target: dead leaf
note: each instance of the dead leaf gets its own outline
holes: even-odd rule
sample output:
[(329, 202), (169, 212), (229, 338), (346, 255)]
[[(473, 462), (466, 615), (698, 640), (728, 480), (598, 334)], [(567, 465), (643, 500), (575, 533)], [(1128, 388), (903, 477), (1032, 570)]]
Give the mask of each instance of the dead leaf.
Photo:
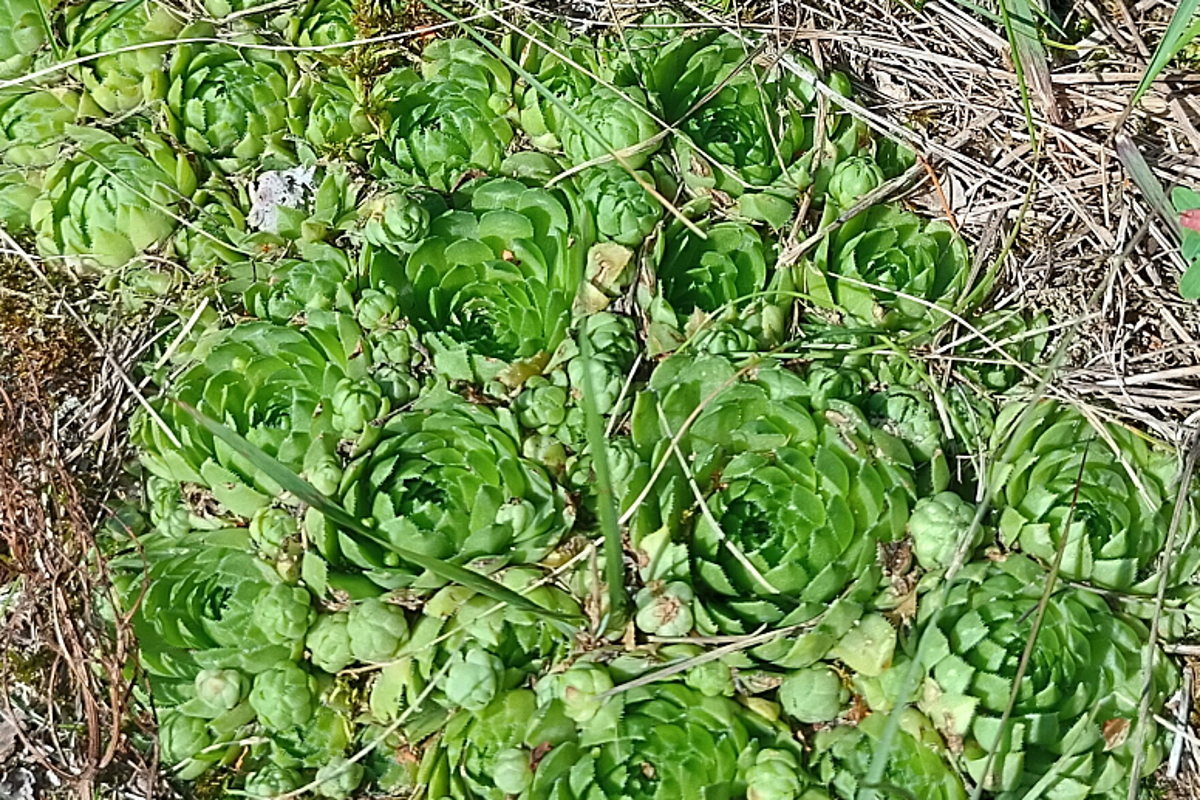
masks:
[(1105, 751), (1110, 751), (1120, 746), (1128, 737), (1131, 726), (1131, 721), (1125, 717), (1106, 720), (1102, 723), (1102, 734), (1106, 742)]

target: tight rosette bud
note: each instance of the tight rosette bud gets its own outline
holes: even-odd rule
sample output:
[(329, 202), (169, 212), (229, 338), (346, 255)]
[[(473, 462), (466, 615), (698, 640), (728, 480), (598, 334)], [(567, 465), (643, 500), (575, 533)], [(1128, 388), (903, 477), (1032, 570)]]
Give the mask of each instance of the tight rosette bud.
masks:
[(311, 606), (311, 596), (307, 589), (280, 583), (263, 590), (256, 601), (254, 609), (254, 621), (269, 643), (283, 645), (302, 644), (308, 629), (315, 617), (315, 613)]
[(350, 610), (346, 625), (346, 631), (349, 637), (350, 652), (356, 660), (372, 663), (384, 662), (394, 657), (408, 640), (410, 633), (407, 617), (403, 608), (375, 597), (360, 602)]
[(983, 531), (979, 525), (970, 540), (962, 541), (973, 526), (976, 514), (974, 505), (964, 500), (957, 494), (948, 491), (929, 497), (920, 498), (915, 505), (908, 524), (913, 541), (913, 552), (919, 564), (926, 569), (942, 569), (950, 565), (961, 542), (963, 546), (964, 559), (969, 561), (972, 550), (982, 541)]
[(829, 182), (829, 192), (831, 197), (842, 211), (849, 209), (862, 197), (877, 189), (886, 180), (883, 171), (872, 158), (859, 156), (848, 159), (837, 165)]
[(445, 688), (447, 703), (472, 711), (479, 711), (489, 705), (501, 688), (504, 674), (504, 666), (500, 659), (479, 648), (471, 648), (464, 656), (461, 652), (451, 658), (445, 680)]
[(349, 614), (345, 612), (338, 612), (331, 615), (320, 615), (309, 631), (307, 641), (312, 663), (323, 671), (334, 674), (348, 666), (354, 659), (352, 652), (348, 622)]
[(293, 662), (282, 662), (281, 664), (256, 676), (249, 700), (260, 721), (270, 728), (284, 730), (302, 725), (312, 717), (317, 699), (317, 685), (315, 679)]

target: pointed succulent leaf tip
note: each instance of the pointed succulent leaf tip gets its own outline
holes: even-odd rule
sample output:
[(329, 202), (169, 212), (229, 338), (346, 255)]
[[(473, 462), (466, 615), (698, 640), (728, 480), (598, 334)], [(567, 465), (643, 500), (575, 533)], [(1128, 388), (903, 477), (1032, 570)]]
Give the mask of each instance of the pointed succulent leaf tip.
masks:
[[(1086, 581), (1100, 588), (1143, 594), (1153, 594), (1161, 577), (1154, 569), (1166, 538), (1173, 502), (1169, 488), (1175, 484), (1178, 467), (1175, 458), (1160, 448), (1151, 447), (1134, 432), (1107, 422), (1100, 431), (1076, 409), (1045, 400), (1035, 408), (1031, 420), (1021, 428), (1024, 404), (1011, 404), (1001, 411), (992, 440), (993, 452), (1004, 454), (1008, 441), (1016, 441), (1012, 461), (996, 461), (989, 477), (999, 513), (999, 535), (1006, 546), (1018, 545), (1024, 552), (1047, 564), (1054, 561), (1063, 538), (1060, 574), (1070, 580)], [(1168, 581), (1184, 581), (1196, 564), (1181, 558)], [(1189, 527), (1195, 524), (1188, 516), (1185, 521)]]

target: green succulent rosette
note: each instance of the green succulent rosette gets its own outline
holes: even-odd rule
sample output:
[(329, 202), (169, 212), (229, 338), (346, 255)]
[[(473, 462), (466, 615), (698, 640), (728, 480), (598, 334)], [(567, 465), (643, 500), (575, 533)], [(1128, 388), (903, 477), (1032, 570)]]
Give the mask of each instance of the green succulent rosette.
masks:
[(306, 114), (291, 116), (289, 123), (292, 133), (301, 138), (319, 155), (342, 155), (355, 162), (365, 163), (367, 155), (367, 138), (374, 130), (367, 115), (359, 82), (343, 70), (335, 67), (314, 75), (310, 74), (304, 79), (302, 92), (307, 98)]
[(468, 87), (486, 97), (489, 108), (499, 115), (505, 115), (511, 110), (512, 74), (503, 61), (485, 50), (469, 38), (459, 37), (455, 38), (438, 38), (431, 41), (423, 51), (420, 66), (421, 77), (427, 81), (441, 81), (454, 83)]
[(824, 612), (829, 603), (858, 585), (856, 596), (870, 591), (878, 579), (877, 546), (902, 539), (915, 492), (911, 458), (901, 442), (868, 424), (859, 410), (845, 402), (823, 413), (812, 411), (805, 379), (769, 362), (759, 367), (753, 380), (738, 381), (732, 365), (717, 357), (675, 358), (661, 364), (649, 381), (654, 402), (639, 400), (633, 424), (636, 439), (657, 435), (668, 438), (677, 430), (704, 399), (708, 401), (683, 440), (694, 480), (705, 496), (707, 510), (697, 516), (687, 546), (697, 593), (697, 628), (706, 633), (747, 634), (764, 624), (781, 626), (809, 620)]
[(262, 597), (291, 591), (271, 566), (254, 555), (245, 528), (193, 532), (181, 537), (150, 533), (115, 554), (109, 562), (120, 607), (130, 614), (139, 645), (139, 664), (147, 673), (154, 698), (165, 759), (183, 779), (193, 780), (215, 765), (232, 763), (245, 750), (240, 742), (252, 733), (259, 715), (254, 691), (263, 674), (287, 669), (301, 653), (300, 641), (273, 639), (261, 624), (278, 633), (277, 619), (265, 613)]
[(164, 244), (175, 231), (184, 207), (183, 201), (196, 190), (196, 175), (188, 159), (160, 138), (148, 132), (141, 135), (138, 148), (99, 130), (72, 127), (67, 133), (78, 147), (68, 156), (56, 162), (45, 174), (41, 194), (29, 212), (39, 253), (46, 258), (82, 272), (121, 269), (138, 256)]
[(335, 311), (350, 312), (354, 309), (354, 293), (360, 278), (357, 267), (345, 251), (323, 243), (305, 243), (299, 249), (298, 258), (286, 258), (271, 262), (245, 261), (227, 267), (224, 271), (230, 278), (222, 287), (222, 291), (241, 300), (245, 310), (259, 319), (284, 325), (294, 320), (301, 320), (310, 314)]
[(176, 38), (184, 26), (181, 18), (167, 6), (152, 2), (128, 8), (115, 0), (92, 0), (87, 3), (69, 8), (66, 15), (66, 37), (77, 56), (97, 56), (75, 67), (90, 100), (107, 114), (119, 114), (133, 110), (146, 103), (164, 98), (167, 92), (167, 77), (164, 62), (171, 47), (136, 47)]
[(581, 197), (583, 203), (587, 204), (595, 220), (598, 233), (601, 237), (629, 247), (637, 247), (657, 226), (663, 215), (663, 207), (643, 185), (654, 187), (656, 182), (650, 173), (639, 171), (636, 178), (619, 166), (609, 165), (590, 169), (583, 173)]
[[(541, 88), (523, 78), (517, 81), (513, 91), (517, 121), (534, 146), (542, 151), (561, 152), (563, 145), (560, 133), (564, 127), (572, 124), (565, 116), (560, 105), (572, 108), (596, 86), (596, 79), (607, 80), (611, 75), (609, 65), (599, 58), (600, 50), (593, 42), (582, 38), (573, 38), (561, 23), (552, 23), (547, 30), (527, 42), (521, 37), (513, 37), (511, 45), (520, 45), (520, 52), (512, 54), (524, 71), (533, 76)], [(542, 42), (553, 42), (549, 48)]]
[[(914, 709), (901, 710), (900, 725), (890, 742), (889, 754), (881, 782), (889, 793), (909, 795), (930, 800), (966, 800), (967, 794), (961, 777), (948, 759), (949, 753), (944, 742), (928, 719)], [(840, 725), (817, 732), (814, 747), (815, 770), (823, 783), (841, 800), (856, 800), (884, 734), (888, 719), (886, 714), (874, 713), (854, 726)]]
[[(295, 91), (300, 76), (293, 60), (287, 53), (265, 51), (252, 47), (236, 48), (228, 45), (184, 44), (176, 50), (168, 74), (169, 86), (164, 110), (167, 126), (173, 135), (195, 152), (209, 159), (223, 172), (232, 173), (264, 161), (290, 164), (296, 157), (288, 140), (290, 119), (303, 113), (303, 99)], [(212, 29), (199, 22), (183, 31), (183, 37), (213, 36)]]
[(375, 105), (381, 108), (388, 133), (371, 151), (371, 167), (377, 175), (408, 185), (427, 185), (441, 192), (453, 191), (465, 176), (476, 170), (491, 174), (498, 173), (506, 149), (513, 139), (512, 125), (493, 108), (488, 87), (494, 72), (466, 63), (450, 77), (438, 73), (433, 79), (423, 79), (412, 69), (403, 69), (384, 76), (376, 83), (372, 94)]
[(566, 337), (574, 299), (583, 273), (583, 249), (571, 244), (583, 223), (575, 218), (559, 195), (543, 189), (534, 189), (510, 178), (477, 181), (465, 187), (456, 208), (430, 220), (428, 235), (404, 258), (378, 249), (370, 267), (370, 282), (376, 288), (392, 288), (397, 294), (401, 313), (424, 335), (438, 370), (451, 380), (486, 382), (495, 378), (519, 383), (510, 367), (516, 362), (534, 362), (529, 368), (533, 375)]
[(789, 302), (790, 274), (773, 270), (774, 253), (754, 228), (740, 221), (701, 222), (699, 227), (708, 238), (702, 239), (676, 220), (668, 226), (661, 240), (656, 269), (657, 289), (639, 288), (638, 301), (651, 319), (646, 334), (649, 353), (670, 352), (691, 338), (698, 348), (712, 352), (749, 351), (768, 348), (782, 340)]
[[(810, 256), (803, 258), (798, 277), (816, 306), (842, 314), (849, 323), (875, 329), (896, 330), (929, 330), (949, 321), (946, 312), (960, 299), (969, 273), (970, 257), (965, 243), (946, 220), (927, 222), (896, 205), (877, 205), (856, 215), (824, 239)], [(830, 224), (843, 211), (832, 203), (826, 207), (821, 225)]]
[[(816, 198), (821, 198), (836, 164), (860, 151), (867, 139), (866, 129), (849, 115), (834, 114), (827, 118), (824, 141), (817, 143), (814, 108), (817, 90), (811, 83), (777, 64), (768, 68), (753, 62), (746, 64), (747, 48), (734, 34), (708, 34), (688, 42), (673, 42), (660, 49), (656, 65), (651, 67), (665, 118), (679, 127), (674, 147), (684, 181), (695, 193), (716, 193), (735, 200), (738, 214), (782, 228), (793, 214), (798, 193), (817, 183)], [(828, 81), (847, 95), (850, 81), (836, 73)], [(802, 65), (815, 72), (812, 63), (800, 58)], [(664, 71), (675, 65), (673, 74)]]
[(359, 38), (359, 33), (354, 21), (355, 11), (353, 4), (347, 0), (307, 0), (284, 18), (279, 25), (288, 41), (301, 47), (322, 48), (314, 53), (318, 57), (343, 54), (345, 49), (330, 46), (351, 42)]
[[(972, 564), (965, 568), (944, 605), (922, 603), (918, 622), (928, 621), (922, 653), (928, 673), (918, 704), (945, 736), (963, 743), (956, 759), (971, 779), (1002, 800), (1022, 797), (1037, 784), (1054, 796), (1119, 798), (1127, 792), (1140, 725), (1149, 724), (1142, 776), (1154, 771), (1163, 754), (1153, 721), (1139, 721), (1138, 706), (1144, 680), (1142, 660), (1147, 630), (1140, 621), (1112, 610), (1100, 595), (1072, 588), (1060, 589), (1049, 598), (1022, 680), (1015, 686), (1016, 702), (1006, 728), (1000, 726), (1033, 625), (1046, 575), (1034, 562), (1013, 554), (1004, 562)], [(1152, 702), (1161, 702), (1172, 688), (1173, 676), (1160, 652), (1151, 684)], [(996, 751), (989, 775), (983, 775), (989, 749)]]
[[(335, 315), (328, 328), (311, 324), (304, 330), (261, 322), (246, 323), (219, 333), (193, 355), (194, 363), (172, 384), (169, 395), (233, 429), (281, 463), (304, 476), (326, 494), (335, 494), (341, 475), (341, 460), (335, 451), (343, 436), (365, 446), (377, 428), (338, 427), (340, 409), (334, 395), (340, 384), (365, 385), (369, 359), (357, 352), (362, 340), (358, 327), (343, 315)], [(132, 438), (143, 448), (141, 459), (151, 472), (173, 481), (204, 485), (223, 506), (239, 516), (250, 517), (281, 493), (278, 486), (244, 457), (211, 434), (177, 404), (164, 397), (154, 403), (170, 434), (147, 415), (139, 415), (133, 424)], [(387, 402), (380, 396), (375, 413), (387, 413)], [(360, 403), (355, 412), (364, 415)]]
[[(383, 541), (430, 556), (490, 572), (506, 564), (536, 563), (554, 548), (571, 527), (575, 518), (562, 489), (555, 486), (541, 468), (521, 458), (515, 424), (511, 418), (462, 401), (446, 391), (424, 395), (412, 411), (392, 416), (380, 429), (379, 443), (348, 466), (341, 485), (344, 507), (358, 518), (369, 519)], [(419, 590), (440, 587), (442, 580), (404, 563), (387, 546), (342, 532), (317, 543), (329, 559), (339, 552), (344, 559), (369, 571), (365, 574), (387, 588), (410, 587)]]
[(558, 134), (561, 141), (566, 160), (574, 166), (612, 161), (613, 153), (620, 155), (626, 166), (632, 169), (641, 169), (658, 146), (660, 126), (646, 110), (647, 100), (643, 91), (636, 87), (624, 87), (619, 91), (602, 85), (598, 85), (571, 105), (574, 119), (564, 116)]
[[(1000, 516), (998, 526), (1001, 541), (1047, 564), (1054, 563), (1059, 546), (1063, 547), (1059, 572), (1064, 578), (1122, 592), (1154, 594), (1160, 577), (1156, 569), (1174, 504), (1177, 464), (1174, 456), (1152, 447), (1134, 432), (1111, 423), (1098, 429), (1076, 409), (1045, 400), (1025, 419), (1026, 404), (1011, 404), (1001, 409), (991, 443), (996, 459), (988, 477)], [(1172, 582), (1180, 580), (1195, 567), (1193, 558), (1176, 559)], [(1183, 518), (1185, 532), (1192, 525), (1190, 513)]]
[[(567, 798), (625, 797), (634, 800), (664, 800), (688, 797), (798, 798), (812, 784), (800, 764), (800, 754), (776, 725), (724, 697), (708, 697), (678, 682), (632, 689), (599, 705), (579, 704), (589, 685), (613, 686), (606, 669), (591, 664), (590, 681), (571, 668), (557, 680), (543, 679), (536, 692), (518, 688), (503, 694), (479, 712), (457, 714), (446, 726), (438, 765), (430, 770), (430, 787), (452, 798)], [(795, 794), (778, 793), (779, 785), (794, 787)], [(802, 795), (808, 800), (824, 797), (819, 792)], [(774, 760), (775, 768), (760, 766)]]
[(13, 89), (0, 91), (0, 168), (42, 168), (50, 166), (57, 160), (67, 141), (66, 130), (78, 120), (81, 100), (79, 94), (66, 89), (54, 88), (50, 89)]
[(5, 0), (0, 6), (0, 81), (17, 78), (27, 73), (37, 54), (47, 42), (47, 32), (38, 0)]
[[(253, 675), (278, 663), (298, 657), (303, 643), (288, 637), (272, 642), (259, 624), (259, 600), (266, 592), (288, 590), (271, 565), (255, 556), (246, 529), (223, 529), (210, 531), (195, 531), (184, 537), (171, 537), (156, 533), (142, 538), (146, 561), (135, 551), (115, 558), (116, 584), (123, 603), (132, 610), (143, 589), (143, 577), (148, 581), (143, 600), (136, 608), (134, 623), (141, 649), (141, 664), (156, 678), (193, 682), (202, 669), (234, 670)], [(175, 697), (180, 704), (196, 694), (164, 685), (165, 697)], [(262, 621), (275, 626), (276, 621), (263, 616)]]

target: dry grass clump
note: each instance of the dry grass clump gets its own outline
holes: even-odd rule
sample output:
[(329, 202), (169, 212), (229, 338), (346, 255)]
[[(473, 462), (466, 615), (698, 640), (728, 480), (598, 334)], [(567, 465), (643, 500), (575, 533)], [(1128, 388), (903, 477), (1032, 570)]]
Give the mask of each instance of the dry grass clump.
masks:
[(101, 400), (107, 381), (94, 347), (67, 306), (82, 300), (62, 294), (10, 263), (4, 263), (4, 291), (0, 295), (0, 796), (17, 800), (63, 796), (90, 798), (120, 789), (123, 797), (151, 796), (158, 779), (151, 757), (134, 746), (144, 721), (133, 709), (133, 687), (125, 671), (136, 646), (125, 620), (111, 618), (107, 611), (107, 579), (94, 537), (109, 513), (105, 500), (121, 457), (117, 451), (119, 407)]

